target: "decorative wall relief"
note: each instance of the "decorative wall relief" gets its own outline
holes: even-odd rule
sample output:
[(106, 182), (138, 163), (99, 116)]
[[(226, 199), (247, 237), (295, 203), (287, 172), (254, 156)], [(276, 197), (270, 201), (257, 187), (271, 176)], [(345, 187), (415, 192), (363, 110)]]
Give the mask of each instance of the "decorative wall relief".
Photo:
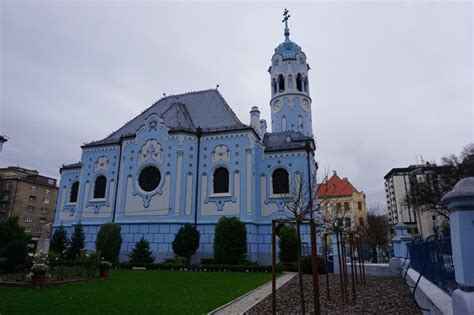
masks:
[(223, 161), (230, 162), (230, 151), (228, 147), (224, 145), (217, 145), (212, 152), (212, 159), (211, 157), (212, 163), (215, 163), (219, 161)]
[(161, 163), (163, 162), (163, 149), (161, 145), (155, 140), (154, 139), (150, 139), (144, 144), (138, 152), (138, 156), (137, 160), (139, 165), (147, 161), (155, 161)]
[(109, 161), (107, 157), (103, 156), (101, 156), (96, 160), (94, 170), (96, 172), (102, 171), (107, 172), (109, 167)]

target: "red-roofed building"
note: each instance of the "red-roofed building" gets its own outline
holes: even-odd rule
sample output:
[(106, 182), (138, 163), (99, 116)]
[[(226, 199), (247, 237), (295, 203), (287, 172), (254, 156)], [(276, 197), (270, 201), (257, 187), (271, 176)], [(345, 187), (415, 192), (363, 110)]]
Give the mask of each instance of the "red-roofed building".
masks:
[(365, 222), (367, 215), (365, 199), (365, 194), (361, 191), (357, 190), (349, 181), (348, 178), (340, 178), (334, 170), (333, 175), (325, 182), (318, 184), (317, 193), (319, 202), (325, 216), (326, 220), (353, 228), (362, 223)]

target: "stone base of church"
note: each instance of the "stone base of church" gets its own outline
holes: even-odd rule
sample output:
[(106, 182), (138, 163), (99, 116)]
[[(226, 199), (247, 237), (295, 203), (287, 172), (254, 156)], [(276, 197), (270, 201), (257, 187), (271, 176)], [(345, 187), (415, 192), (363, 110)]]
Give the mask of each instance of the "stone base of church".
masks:
[[(172, 246), (175, 235), (183, 224), (173, 223), (135, 223), (133, 224), (121, 224), (122, 243), (121, 247), (120, 260), (125, 262), (129, 259), (128, 255), (132, 250), (137, 242), (143, 237), (148, 241), (155, 257), (155, 262), (159, 262), (165, 259), (174, 257)], [(271, 265), (271, 224), (259, 224), (247, 223), (247, 259), (251, 261), (256, 261), (263, 265)], [(198, 229), (200, 233), (200, 245), (195, 255), (192, 260), (193, 263), (199, 263), (201, 259), (213, 257), (213, 248), (215, 223), (209, 223), (207, 224), (198, 224)], [(83, 225), (86, 249), (90, 251), (95, 250), (95, 241), (100, 225)], [(309, 226), (302, 226), (301, 230), (303, 243), (308, 243), (309, 237)], [(69, 237), (72, 235), (73, 227), (65, 227), (68, 233)], [(277, 244), (277, 259), (279, 249)], [(302, 247), (304, 252), (305, 246)]]

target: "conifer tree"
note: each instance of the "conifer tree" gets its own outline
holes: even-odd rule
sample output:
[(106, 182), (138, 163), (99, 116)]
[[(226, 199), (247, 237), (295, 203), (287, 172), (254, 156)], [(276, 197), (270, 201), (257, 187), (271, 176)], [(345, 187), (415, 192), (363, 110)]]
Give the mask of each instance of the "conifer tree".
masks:
[(119, 257), (122, 240), (121, 233), (121, 228), (119, 224), (113, 223), (106, 223), (101, 226), (96, 239), (96, 251), (100, 253), (101, 257), (107, 261), (112, 262), (118, 261)]
[(152, 256), (152, 252), (149, 245), (149, 242), (142, 237), (137, 243), (136, 243), (134, 248), (132, 250), (131, 254), (129, 255), (131, 264), (132, 263), (150, 263), (154, 262), (155, 258), (155, 257)]
[(54, 252), (60, 256), (61, 258), (65, 258), (68, 248), (69, 244), (69, 240), (67, 236), (67, 232), (62, 225), (57, 229), (55, 230), (51, 238), (50, 246), (50, 250)]
[(85, 246), (84, 242), (85, 238), (81, 222), (74, 227), (74, 231), (71, 237), (70, 246), (67, 253), (67, 258), (71, 260), (75, 260), (78, 257)]
[(191, 262), (191, 258), (195, 253), (199, 246), (200, 236), (199, 231), (192, 225), (188, 223), (182, 226), (176, 235), (174, 240), (172, 244), (173, 250), (176, 255), (186, 258), (188, 266)]

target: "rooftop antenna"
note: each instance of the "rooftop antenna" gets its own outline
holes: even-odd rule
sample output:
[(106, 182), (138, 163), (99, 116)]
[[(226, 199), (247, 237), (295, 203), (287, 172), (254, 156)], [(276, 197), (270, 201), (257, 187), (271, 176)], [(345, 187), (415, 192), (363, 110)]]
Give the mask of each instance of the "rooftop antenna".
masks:
[(166, 93), (163, 93), (163, 98), (166, 97)]
[(282, 23), (285, 23), (285, 29), (284, 31), (285, 41), (289, 41), (289, 36), (290, 34), (288, 26), (288, 19), (290, 18), (289, 11), (285, 8), (284, 10)]
[(220, 85), (218, 83), (216, 86), (216, 89), (217, 91)]

